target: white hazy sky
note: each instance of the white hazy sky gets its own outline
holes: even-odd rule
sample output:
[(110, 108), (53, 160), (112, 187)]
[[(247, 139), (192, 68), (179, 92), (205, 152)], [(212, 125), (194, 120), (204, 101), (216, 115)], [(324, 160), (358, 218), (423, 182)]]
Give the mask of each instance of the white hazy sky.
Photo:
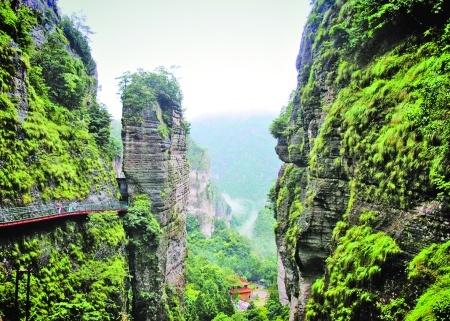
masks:
[(105, 104), (115, 119), (121, 119), (121, 107), (116, 78), (128, 71), (134, 72), (139, 68), (150, 71), (159, 66), (180, 66), (174, 73), (179, 79), (184, 98), (182, 103), (188, 120), (204, 115), (231, 113), (244, 115), (255, 114), (270, 114), (276, 116), (287, 102), (290, 93), (296, 86), (295, 60), (299, 49), (303, 27), (310, 10), (309, 0), (145, 0), (123, 1), (91, 0), (59, 0), (58, 4), (63, 14), (80, 13), (87, 17), (86, 24), (96, 33), (90, 36), (93, 56), (97, 63), (99, 82), (101, 89), (98, 95), (99, 100)]

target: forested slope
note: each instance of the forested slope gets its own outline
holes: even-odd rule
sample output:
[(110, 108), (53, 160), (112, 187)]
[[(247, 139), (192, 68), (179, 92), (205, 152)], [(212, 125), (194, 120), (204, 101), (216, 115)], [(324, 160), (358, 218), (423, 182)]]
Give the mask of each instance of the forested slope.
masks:
[(60, 18), (57, 7), (50, 7), (38, 1), (30, 2), (30, 6), (14, 1), (1, 1), (0, 6), (0, 60), (1, 64), (0, 81), (0, 145), (0, 200), (2, 206), (20, 206), (49, 201), (55, 199), (82, 199), (93, 193), (101, 194), (106, 192), (115, 197), (114, 178), (107, 160), (113, 157), (109, 144), (109, 132), (110, 116), (105, 107), (96, 102), (97, 85), (95, 64), (90, 53), (87, 36), (77, 29), (73, 21), (66, 17)]
[(223, 115), (219, 116), (200, 118), (192, 120), (191, 136), (201, 146), (208, 149), (211, 160), (211, 175), (213, 180), (222, 192), (227, 194), (233, 198), (250, 200), (257, 204), (257, 210), (265, 204), (267, 193), (276, 178), (277, 169), (281, 164), (272, 151), (276, 142), (270, 135), (267, 129), (271, 121), (271, 116), (240, 117), (240, 115)]
[(277, 153), (285, 163), (272, 196), (278, 222), (276, 231), (280, 262), (280, 292), (284, 302), (291, 305), (291, 320), (414, 320), (443, 320), (449, 318), (450, 308), (448, 297), (448, 248), (450, 236), (449, 198), (450, 194), (449, 158), (450, 146), (449, 100), (450, 68), (450, 3), (446, 1), (381, 1), (363, 0), (349, 1), (317, 0), (314, 4), (305, 29), (297, 62), (298, 87), (291, 102), (271, 126), (272, 133), (278, 140)]

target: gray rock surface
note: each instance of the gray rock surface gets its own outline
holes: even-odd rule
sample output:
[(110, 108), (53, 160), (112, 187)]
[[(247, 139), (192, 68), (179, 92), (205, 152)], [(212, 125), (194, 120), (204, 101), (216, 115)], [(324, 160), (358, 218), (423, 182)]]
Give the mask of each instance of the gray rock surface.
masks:
[[(320, 38), (319, 22), (306, 24), (297, 60), (298, 86), (288, 125), (289, 130), (279, 139), (275, 150), (281, 160), (285, 163), (280, 170), (276, 188), (275, 216), (277, 220), (276, 237), (279, 259), (278, 289), (281, 303), (290, 305), (290, 321), (304, 319), (306, 304), (309, 298), (312, 284), (319, 278), (326, 275), (325, 262), (336, 246), (332, 238), (332, 233), (337, 221), (344, 220), (356, 226), (362, 213), (372, 211), (377, 213), (376, 223), (371, 227), (377, 231), (381, 231), (392, 237), (402, 250), (402, 259), (390, 265), (383, 275), (383, 285), (379, 291), (387, 297), (406, 284), (402, 282), (408, 261), (422, 249), (433, 243), (441, 243), (450, 240), (449, 228), (450, 220), (448, 208), (434, 195), (425, 189), (416, 191), (417, 198), (410, 200), (407, 207), (370, 197), (371, 177), (360, 178), (362, 169), (358, 155), (351, 155), (343, 149), (343, 138), (342, 131), (343, 115), (333, 115), (335, 121), (327, 123), (326, 134), (320, 134), (328, 118), (329, 105), (337, 94), (336, 89), (326, 78), (335, 71), (336, 66), (327, 65), (326, 58), (320, 57), (320, 44), (314, 43), (315, 37)], [(336, 5), (330, 7), (322, 1), (321, 12), (314, 12), (311, 20), (328, 10), (322, 26), (330, 27)], [(319, 57), (323, 60), (314, 66), (314, 60)], [(300, 96), (308, 91), (308, 98)], [(326, 45), (334, 45), (323, 40)], [(358, 137), (363, 141), (365, 137)]]
[(190, 183), (190, 189), (188, 211), (189, 215), (195, 216), (200, 225), (200, 230), (205, 236), (210, 237), (214, 231), (214, 222), (215, 218), (221, 219), (228, 223), (231, 221), (231, 207), (226, 202), (217, 189), (210, 180), (210, 173), (209, 169), (198, 169), (192, 168), (189, 175)]
[[(146, 277), (161, 278), (160, 288), (168, 286), (174, 287), (179, 295), (183, 292), (185, 283), (186, 231), (185, 226), (186, 214), (189, 192), (189, 172), (186, 153), (185, 131), (181, 121), (182, 116), (180, 106), (175, 102), (165, 102), (165, 105), (148, 106), (142, 113), (141, 124), (123, 125), (122, 136), (124, 146), (123, 163), (123, 171), (127, 180), (129, 194), (131, 198), (138, 194), (149, 194), (152, 206), (151, 210), (160, 225), (162, 233), (157, 251), (158, 262), (161, 275), (150, 275)], [(164, 138), (157, 127), (169, 119), (170, 134)], [(144, 282), (137, 285), (143, 290), (158, 293), (157, 289), (149, 289), (148, 284)], [(133, 111), (123, 109), (123, 119), (127, 118)], [(145, 270), (136, 273), (146, 274)], [(165, 114), (164, 119), (158, 115)], [(140, 279), (146, 279), (142, 275)]]

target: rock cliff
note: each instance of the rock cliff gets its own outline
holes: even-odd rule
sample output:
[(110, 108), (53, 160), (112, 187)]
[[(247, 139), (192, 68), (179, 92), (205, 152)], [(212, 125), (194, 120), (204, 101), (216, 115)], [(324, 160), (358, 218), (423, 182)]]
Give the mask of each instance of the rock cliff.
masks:
[[(130, 254), (130, 261), (134, 261), (134, 277), (133, 300), (147, 300), (147, 306), (156, 302), (163, 307), (168, 302), (164, 297), (169, 289), (174, 290), (174, 295), (181, 297), (185, 283), (186, 231), (186, 210), (189, 194), (189, 170), (186, 155), (186, 145), (185, 126), (179, 101), (169, 96), (169, 88), (164, 92), (148, 79), (168, 76), (164, 73), (149, 73), (141, 72), (132, 76), (132, 80), (123, 91), (122, 96), (123, 103), (122, 134), (124, 148), (123, 159), (123, 169), (128, 185), (128, 190), (132, 204), (136, 195), (148, 195), (151, 203), (150, 213), (155, 216), (161, 230), (161, 235), (156, 245), (147, 241), (143, 230), (140, 236), (135, 233), (133, 237), (142, 238), (141, 247), (136, 247)], [(149, 309), (147, 314), (141, 314), (140, 320), (165, 320), (168, 316)], [(135, 92), (139, 92), (154, 91), (149, 100), (145, 100), (138, 103), (130, 98)], [(148, 264), (153, 263), (156, 258), (159, 270), (149, 269)], [(148, 261), (141, 259), (146, 256), (149, 250), (156, 255)], [(149, 282), (145, 280), (157, 278), (160, 282)], [(142, 297), (142, 292), (150, 293), (148, 297)]]
[(231, 220), (231, 208), (226, 202), (210, 179), (210, 160), (206, 149), (199, 147), (191, 137), (188, 141), (188, 158), (190, 166), (190, 171), (189, 175), (190, 183), (189, 204), (187, 209), (188, 215), (193, 215), (200, 224), (199, 229), (205, 236), (210, 237), (214, 231), (214, 222), (215, 218), (223, 220), (229, 224)]
[[(132, 204), (124, 217), (112, 212), (71, 217), (59, 217), (44, 223), (37, 223), (1, 230), (0, 239), (0, 319), (7, 320), (25, 316), (27, 309), (34, 320), (105, 319), (163, 320), (183, 320), (180, 301), (184, 287), (186, 245), (185, 218), (189, 189), (185, 137), (185, 123), (181, 116), (181, 91), (161, 68), (146, 87), (127, 83), (129, 90), (124, 95), (124, 170), (128, 178)], [(1, 208), (25, 206), (35, 209), (35, 205), (46, 204), (50, 208), (60, 202), (100, 201), (119, 197), (111, 160), (119, 155), (110, 148), (109, 129), (111, 118), (105, 107), (96, 102), (97, 81), (95, 63), (91, 56), (87, 36), (77, 29), (73, 21), (60, 15), (55, 1), (0, 1), (0, 219), (5, 219)], [(143, 103), (134, 97), (135, 92), (148, 99)], [(26, 288), (32, 292), (30, 303), (26, 303)], [(25, 271), (30, 271), (29, 284), (25, 279)], [(15, 304), (15, 287), (19, 297)]]
[[(55, 1), (0, 1), (0, 217), (2, 221), (18, 219), (12, 214), (15, 207), (27, 207), (31, 212), (46, 208), (57, 212), (57, 202), (98, 202), (117, 198), (117, 184), (109, 160), (116, 155), (108, 153), (110, 115), (96, 101), (97, 82), (95, 64), (91, 57), (87, 37), (78, 30), (70, 19), (60, 15)], [(13, 320), (27, 316), (35, 320), (78, 319), (110, 319), (128, 315), (128, 265), (125, 247), (127, 241), (122, 221), (117, 213), (106, 212), (87, 216), (80, 216), (69, 219), (56, 218), (50, 221), (7, 228), (3, 226), (0, 235), (0, 319)], [(27, 303), (27, 288), (31, 294)], [(2, 211), (5, 207), (10, 208), (10, 212)]]
[(447, 73), (450, 60), (444, 50), (449, 46), (448, 3), (415, 1), (325, 1), (315, 1), (304, 32), (297, 61), (298, 87), (289, 104), (271, 126), (271, 132), (279, 140), (275, 151), (285, 163), (280, 170), (273, 198), (277, 220), (276, 235), (279, 258), (279, 288), (281, 301), (290, 305), (290, 320), (404, 320), (418, 320), (427, 313), (437, 320), (450, 312), (449, 304), (440, 305), (443, 293), (424, 304), (426, 298), (430, 299), (430, 291), (439, 291), (440, 277), (449, 277), (441, 271), (446, 264), (429, 263), (428, 267), (435, 276), (427, 280), (420, 266), (423, 256), (430, 258), (430, 248), (446, 247), (450, 238), (448, 156), (450, 123), (442, 115), (447, 113), (448, 104), (446, 87), (450, 80)]
[(91, 58), (87, 38), (75, 28), (68, 18), (61, 18), (53, 1), (3, 1), (1, 5), (0, 21), (1, 83), (0, 139), (1, 143), (0, 162), (0, 196), (1, 206), (26, 206), (52, 202), (63, 199), (74, 200), (82, 200), (92, 196), (98, 199), (115, 198), (116, 183), (109, 166), (104, 164), (106, 146), (109, 140), (109, 135), (100, 138), (99, 133), (109, 126), (109, 115), (95, 100), (96, 87), (95, 66)]

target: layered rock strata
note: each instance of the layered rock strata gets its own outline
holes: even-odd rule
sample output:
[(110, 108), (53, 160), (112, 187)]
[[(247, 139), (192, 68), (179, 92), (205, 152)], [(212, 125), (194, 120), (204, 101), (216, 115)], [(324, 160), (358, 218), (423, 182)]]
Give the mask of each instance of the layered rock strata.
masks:
[[(389, 7), (387, 0), (373, 5), (337, 1), (316, 1), (304, 31), (297, 61), (298, 86), (289, 110), (277, 120), (279, 124), (285, 122), (281, 131), (273, 125), (273, 134), (278, 137), (277, 153), (284, 164), (280, 170), (273, 200), (277, 219), (276, 238), (279, 256), (279, 290), (281, 303), (290, 305), (290, 320), (333, 320), (345, 315), (346, 320), (374, 320), (391, 317), (393, 307), (382, 302), (392, 302), (410, 287), (406, 271), (409, 263), (416, 254), (434, 243), (446, 243), (450, 238), (447, 204), (449, 193), (445, 186), (449, 179), (444, 170), (447, 162), (440, 152), (446, 148), (447, 138), (441, 131), (431, 133), (424, 128), (432, 128), (441, 120), (414, 115), (428, 115), (430, 108), (438, 109), (442, 82), (429, 89), (429, 82), (433, 82), (426, 70), (418, 67), (424, 61), (439, 74), (440, 67), (447, 64), (435, 42), (448, 42), (443, 25), (448, 16), (443, 7), (432, 11), (432, 6), (413, 2), (402, 9), (391, 7), (399, 19), (394, 22), (381, 8)], [(347, 251), (340, 244), (352, 236), (341, 234), (342, 225), (349, 231), (358, 226), (367, 226), (373, 235), (386, 235), (400, 250), (393, 251), (395, 260), (388, 256), (382, 258), (375, 277), (359, 281), (350, 269), (365, 260), (358, 261), (358, 255), (365, 256), (356, 250), (348, 271), (334, 272), (338, 264), (333, 254), (337, 251)], [(362, 303), (357, 296), (335, 294), (336, 279), (348, 293), (365, 292), (371, 297)], [(420, 291), (404, 298), (403, 313), (413, 308)], [(426, 39), (416, 36), (428, 28), (434, 30), (433, 37)], [(414, 73), (414, 85), (401, 81)], [(433, 103), (426, 107), (429, 90), (433, 91)], [(352, 246), (368, 246), (363, 237)], [(376, 28), (367, 22), (376, 16), (378, 24)], [(443, 65), (432, 65), (437, 59)], [(319, 279), (316, 289), (311, 286)], [(366, 252), (369, 257), (375, 249)], [(439, 126), (449, 126), (446, 121)]]
[[(122, 136), (124, 148), (123, 159), (123, 171), (127, 181), (130, 198), (138, 194), (147, 194), (151, 201), (151, 211), (159, 223), (162, 232), (157, 251), (158, 262), (161, 275), (144, 275), (149, 271), (137, 269), (137, 277), (142, 280), (134, 291), (147, 291), (159, 293), (159, 289), (149, 289), (149, 285), (143, 281), (147, 278), (159, 278), (161, 282), (161, 289), (171, 285), (181, 295), (185, 283), (186, 231), (185, 227), (186, 215), (186, 209), (189, 193), (189, 173), (186, 152), (185, 131), (181, 121), (181, 108), (178, 103), (171, 101), (166, 101), (162, 104), (158, 103), (145, 109), (140, 116), (140, 123), (127, 122), (127, 117), (136, 116), (134, 112), (123, 108), (123, 123)], [(157, 129), (169, 118), (170, 134), (166, 137)], [(147, 316), (146, 320), (152, 320), (159, 316)], [(139, 251), (133, 255), (139, 257)], [(161, 115), (165, 115), (164, 119)]]

